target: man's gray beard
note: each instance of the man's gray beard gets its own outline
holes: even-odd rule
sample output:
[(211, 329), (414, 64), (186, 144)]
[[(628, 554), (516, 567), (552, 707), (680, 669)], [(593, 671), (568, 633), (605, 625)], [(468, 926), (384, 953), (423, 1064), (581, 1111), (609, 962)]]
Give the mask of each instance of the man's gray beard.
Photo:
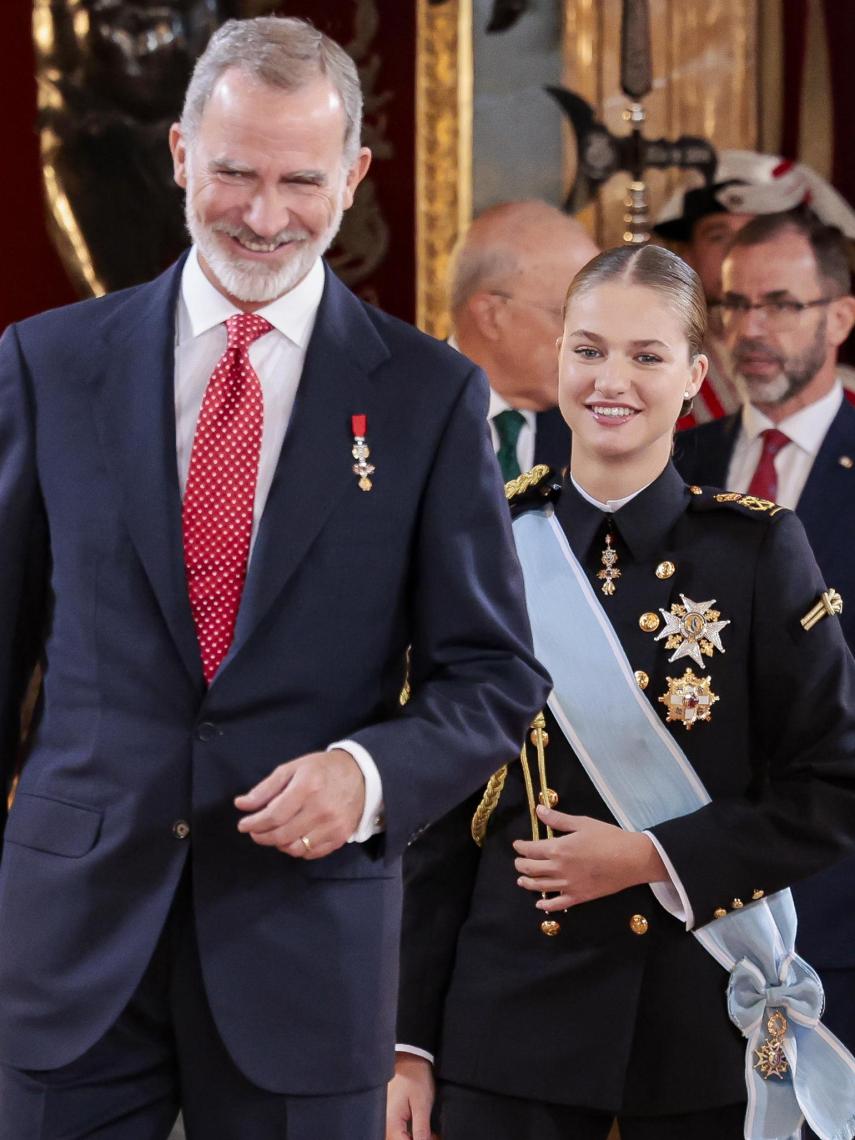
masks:
[(787, 402), (804, 390), (820, 370), (825, 362), (827, 350), (825, 343), (827, 328), (827, 318), (824, 314), (816, 330), (815, 339), (802, 354), (785, 362), (777, 375), (767, 380), (750, 379), (740, 372), (735, 361), (735, 378), (743, 393), (752, 405), (777, 406)]
[(191, 208), (189, 193), (185, 201), (185, 221), (192, 240), (221, 287), (231, 296), (242, 302), (255, 304), (272, 302), (292, 289), (306, 276), (317, 258), (323, 254), (333, 241), (339, 229), (343, 214), (343, 207), (340, 199), (330, 226), (313, 242), (305, 242), (298, 254), (280, 268), (268, 267), (227, 254), (217, 242), (215, 229), (202, 223)]

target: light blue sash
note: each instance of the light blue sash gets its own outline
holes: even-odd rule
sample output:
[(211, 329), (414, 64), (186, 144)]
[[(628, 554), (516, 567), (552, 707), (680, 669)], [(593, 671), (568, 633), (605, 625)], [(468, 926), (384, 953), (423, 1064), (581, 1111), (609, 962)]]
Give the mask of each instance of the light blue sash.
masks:
[[(548, 706), (611, 813), (624, 829), (640, 831), (665, 820), (688, 814), (710, 802), (710, 797), (687, 758), (639, 688), (616, 634), (551, 511), (523, 513), (514, 525), (536, 655), (549, 670), (555, 684)], [(730, 973), (727, 1010), (747, 1040), (745, 1071), (748, 1097), (745, 1130), (747, 1140), (796, 1140), (804, 1117), (821, 1140), (851, 1140), (855, 1131), (855, 1059), (820, 1022), (825, 997), (815, 971), (794, 952), (796, 913), (788, 888), (692, 932), (705, 949)], [(789, 1025), (782, 1044), (790, 1070), (782, 1077), (763, 1078), (755, 1068), (755, 1052), (767, 1037), (766, 1021), (773, 1010), (783, 1010)]]

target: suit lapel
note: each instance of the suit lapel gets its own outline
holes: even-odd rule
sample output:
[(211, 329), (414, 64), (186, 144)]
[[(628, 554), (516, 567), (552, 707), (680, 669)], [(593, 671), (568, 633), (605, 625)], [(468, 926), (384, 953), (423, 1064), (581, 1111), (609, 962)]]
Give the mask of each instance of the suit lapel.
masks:
[(843, 508), (855, 500), (855, 410), (845, 398), (822, 443), (796, 507), (796, 512), (804, 526), (810, 542), (819, 561), (823, 563), (823, 550), (829, 539), (835, 542)]
[(382, 413), (370, 374), (390, 353), (357, 299), (327, 270), (325, 288), (304, 366), (294, 407), (260, 525), (240, 608), (232, 646), (214, 683), (238, 654), (308, 552), (338, 500), (356, 478), (353, 472), (351, 416), (360, 413), (367, 414), (369, 447), (382, 427)]
[(174, 405), (174, 337), (176, 304), (183, 260), (151, 284), (141, 287), (106, 317), (102, 330), (101, 360), (97, 359), (92, 372), (98, 437), (110, 470), (121, 488), (125, 521), (174, 641), (193, 681), (202, 686), (201, 660), (185, 583), (180, 497), (177, 469)]

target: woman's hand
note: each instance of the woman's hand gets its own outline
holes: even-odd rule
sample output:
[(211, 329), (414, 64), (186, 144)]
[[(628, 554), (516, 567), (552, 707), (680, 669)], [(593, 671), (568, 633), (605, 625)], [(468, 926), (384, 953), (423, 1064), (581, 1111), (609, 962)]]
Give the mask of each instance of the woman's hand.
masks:
[(520, 875), (517, 885), (534, 892), (556, 893), (556, 897), (538, 901), (537, 907), (545, 911), (564, 910), (571, 906), (615, 893), (634, 885), (669, 880), (669, 875), (655, 846), (647, 836), (641, 833), (626, 831), (615, 825), (583, 816), (575, 816), (538, 806), (537, 813), (541, 821), (563, 835), (537, 841), (516, 840), (513, 845), (517, 855), (515, 866)]
[(439, 1140), (431, 1131), (430, 1120), (435, 1094), (435, 1086), (432, 1063), (416, 1054), (401, 1052), (396, 1055), (395, 1074), (388, 1087), (386, 1118), (386, 1140)]

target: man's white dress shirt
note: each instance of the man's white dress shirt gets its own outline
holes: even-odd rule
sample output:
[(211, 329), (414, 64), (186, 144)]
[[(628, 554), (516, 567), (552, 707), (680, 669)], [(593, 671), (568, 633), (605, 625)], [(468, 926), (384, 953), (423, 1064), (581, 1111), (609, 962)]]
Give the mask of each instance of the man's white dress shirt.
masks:
[[(319, 258), (304, 278), (287, 293), (257, 311), (274, 328), (250, 346), (249, 357), (261, 385), (264, 408), (262, 438), (254, 505), (250, 559), (291, 415), (324, 287), (324, 269)], [(177, 309), (174, 388), (178, 474), (182, 498), (185, 491), (194, 435), (207, 384), (227, 346), (226, 319), (240, 312), (204, 275), (194, 246), (184, 266)], [(348, 750), (362, 772), (365, 783), (365, 803), (359, 826), (348, 842), (362, 842), (382, 829), (382, 784), (376, 764), (364, 746), (347, 739), (328, 746)], [(271, 757), (271, 767), (289, 757)]]

